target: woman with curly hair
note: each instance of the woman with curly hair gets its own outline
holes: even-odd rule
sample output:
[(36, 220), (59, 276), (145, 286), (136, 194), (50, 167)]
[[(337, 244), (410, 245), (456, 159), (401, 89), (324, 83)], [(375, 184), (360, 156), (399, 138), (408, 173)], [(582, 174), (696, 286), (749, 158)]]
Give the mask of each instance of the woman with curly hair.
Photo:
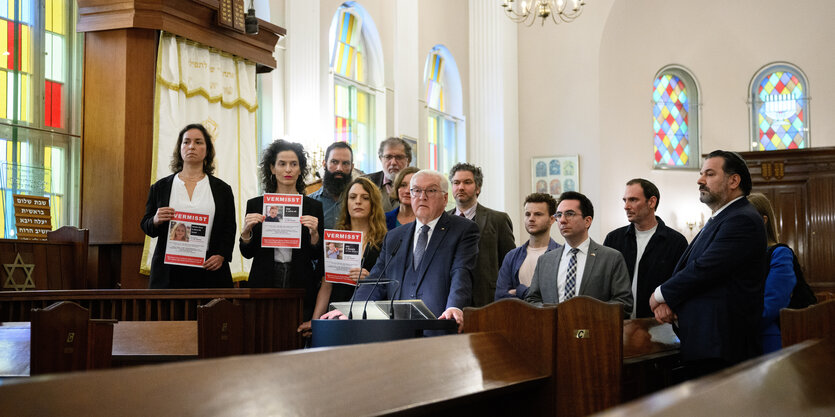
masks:
[(322, 204), (314, 199), (304, 196), (305, 179), (309, 169), (307, 155), (301, 144), (286, 141), (280, 139), (273, 142), (265, 151), (260, 164), (260, 173), (265, 193), (294, 194), (303, 194), (301, 225), (301, 247), (297, 249), (283, 248), (265, 248), (261, 247), (262, 224), (266, 217), (263, 213), (263, 195), (253, 198), (247, 201), (245, 221), (240, 238), (240, 252), (246, 258), (254, 258), (248, 279), (242, 286), (253, 288), (301, 288), (306, 289), (304, 303), (304, 321), (309, 320), (312, 314), (320, 277), (322, 276), (323, 250), (321, 237), (324, 233)]
[[(233, 287), (229, 263), (232, 258), (236, 226), (234, 198), (231, 187), (223, 181), (213, 176), (215, 153), (211, 136), (202, 124), (189, 124), (180, 131), (170, 166), (173, 174), (161, 179), (151, 186), (144, 215), (140, 225), (146, 235), (158, 238), (151, 264), (149, 288), (214, 288)], [(164, 264), (164, 258), (171, 222), (176, 211), (205, 214), (211, 217), (206, 232), (209, 239), (205, 260), (201, 268)]]

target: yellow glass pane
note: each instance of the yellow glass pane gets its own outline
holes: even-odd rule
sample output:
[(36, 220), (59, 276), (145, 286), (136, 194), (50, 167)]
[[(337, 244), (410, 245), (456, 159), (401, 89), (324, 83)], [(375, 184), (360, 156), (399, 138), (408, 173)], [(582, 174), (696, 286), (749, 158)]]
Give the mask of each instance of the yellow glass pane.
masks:
[(21, 29), (20, 33), (21, 39), (21, 51), (20, 55), (21, 59), (21, 71), (28, 73), (32, 73), (31, 64), (32, 56), (31, 51), (32, 47), (31, 42), (31, 28), (26, 25), (21, 25)]
[(362, 83), (363, 82), (365, 81), (362, 54), (361, 52), (357, 51), (356, 54), (356, 80)]
[(8, 51), (8, 21), (4, 20), (0, 20), (0, 55), (0, 68), (8, 69), (8, 58), (11, 51)]
[(53, 16), (54, 8), (53, 6), (56, 0), (45, 0), (45, 11), (44, 16), (45, 30), (48, 31), (55, 32), (53, 24)]
[(21, 114), (20, 120), (28, 122), (32, 122), (31, 115), (30, 107), (31, 99), (30, 95), (31, 93), (31, 77), (26, 74), (20, 74), (20, 116)]
[(7, 109), (8, 95), (8, 83), (7, 81), (8, 77), (6, 71), (0, 71), (0, 118), (4, 118), (8, 119)]
[(66, 6), (66, 0), (54, 0), (55, 2), (53, 20), (54, 32), (62, 35), (66, 34), (66, 18), (65, 14)]
[(368, 110), (367, 112), (368, 104), (368, 97), (366, 93), (362, 92), (357, 92), (357, 122), (365, 124), (368, 123)]

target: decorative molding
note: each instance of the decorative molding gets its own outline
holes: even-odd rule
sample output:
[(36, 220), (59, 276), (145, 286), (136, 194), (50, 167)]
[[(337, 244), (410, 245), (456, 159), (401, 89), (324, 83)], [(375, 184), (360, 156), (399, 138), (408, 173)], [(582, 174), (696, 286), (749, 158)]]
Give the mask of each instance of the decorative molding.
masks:
[(267, 72), (277, 67), (273, 52), (280, 37), (286, 36), (286, 30), (280, 27), (259, 19), (259, 33), (255, 35), (247, 35), (217, 25), (218, 1), (204, 0), (130, 0), (126, 1), (114, 0), (78, 0), (78, 16), (77, 31), (88, 32), (136, 28), (145, 29), (163, 30), (253, 61), (259, 64), (259, 72)]

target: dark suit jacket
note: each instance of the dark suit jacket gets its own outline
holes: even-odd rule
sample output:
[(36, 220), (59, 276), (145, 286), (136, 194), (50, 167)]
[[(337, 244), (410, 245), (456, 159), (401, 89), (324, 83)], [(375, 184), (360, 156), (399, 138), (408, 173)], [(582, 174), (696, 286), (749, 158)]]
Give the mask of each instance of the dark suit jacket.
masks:
[[(670, 277), (679, 259), (687, 247), (687, 242), (684, 236), (675, 230), (666, 226), (662, 219), (656, 216), (658, 223), (657, 229), (648, 242), (638, 266), (638, 279), (635, 304), (637, 318), (655, 317), (649, 306), (649, 298), (655, 289)], [(626, 263), (630, 280), (634, 278), (635, 264), (637, 253), (637, 244), (634, 224), (630, 224), (612, 231), (608, 234), (603, 244), (621, 252)]]
[[(607, 302), (618, 302), (623, 305), (624, 317), (628, 317), (632, 309), (633, 302), (630, 285), (630, 281), (622, 255), (614, 249), (602, 246), (591, 240), (589, 246), (581, 282), (577, 295), (583, 295)], [(536, 304), (556, 304), (559, 300), (557, 292), (557, 275), (561, 259), (567, 245), (545, 253), (538, 259), (531, 285), (526, 296), (525, 301)]]
[(766, 236), (762, 218), (751, 204), (744, 197), (730, 205), (709, 221), (688, 247), (676, 266), (673, 276), (661, 286), (661, 292), (667, 304), (678, 317), (678, 332), (681, 342), (682, 360), (689, 361), (704, 359), (722, 359), (730, 363), (736, 363), (755, 356), (761, 352), (759, 328), (763, 307), (763, 292), (766, 273)]
[(399, 200), (390, 198), (383, 184), (385, 178), (383, 170), (365, 175), (364, 177), (372, 181), (380, 190), (382, 194), (382, 207), (384, 212), (389, 212), (395, 208), (399, 207)]
[[(463, 308), (470, 305), (472, 293), (472, 273), (478, 250), (479, 231), (475, 223), (466, 219), (443, 213), (436, 225), (417, 271), (418, 283), (414, 294), (404, 292), (397, 284), (379, 285), (373, 292), (371, 300), (394, 299), (421, 299), (437, 317), (450, 307)], [(416, 221), (394, 229), (387, 234), (376, 264), (366, 279), (375, 280), (385, 273), (384, 278), (390, 278), (402, 283), (407, 269), (412, 267), (410, 262)], [(373, 285), (363, 285), (357, 292), (356, 299), (364, 300), (373, 289)]]
[[(506, 254), (515, 248), (515, 241), (512, 230), (512, 222), (506, 213), (493, 210), (477, 203), (476, 211), (473, 221), (477, 224), (480, 232), (479, 247), (479, 252), (473, 274), (473, 307), (480, 307), (495, 301), (496, 284), (500, 268)], [(452, 209), (447, 213), (454, 215), (456, 209)]]
[[(306, 289), (304, 301), (304, 321), (309, 320), (312, 314), (318, 289), (324, 269), (323, 261), (324, 253), (323, 245), (324, 227), (322, 204), (318, 201), (303, 195), (302, 215), (310, 215), (318, 218), (319, 242), (315, 245), (310, 244), (310, 232), (306, 227), (302, 227), (301, 240), (301, 248), (292, 250), (292, 278), (288, 284), (287, 288), (302, 288)], [(254, 258), (247, 282), (242, 282), (242, 286), (253, 288), (271, 287), (275, 267), (274, 254), (274, 248), (261, 248), (261, 235), (262, 225), (259, 223), (253, 227), (250, 241), (246, 243), (241, 239), (239, 245), (241, 254), (246, 258)], [(258, 196), (247, 201), (246, 213), (263, 213), (263, 196)]]
[[(205, 257), (208, 258), (214, 255), (222, 255), (225, 261), (217, 271), (211, 271), (190, 267), (184, 267), (164, 264), (164, 257), (168, 234), (169, 222), (165, 222), (158, 226), (154, 226), (153, 219), (158, 208), (169, 206), (170, 195), (175, 173), (158, 181), (151, 186), (146, 205), (146, 210), (140, 225), (145, 234), (151, 237), (158, 237), (152, 261), (149, 288), (172, 288), (171, 271), (190, 276), (191, 281), (201, 282), (200, 287), (232, 287), (232, 279), (229, 263), (232, 258), (236, 228), (234, 196), (230, 186), (223, 181), (213, 176), (208, 176), (215, 206), (215, 211), (209, 243)], [(173, 286), (178, 288), (183, 287), (175, 282)]]

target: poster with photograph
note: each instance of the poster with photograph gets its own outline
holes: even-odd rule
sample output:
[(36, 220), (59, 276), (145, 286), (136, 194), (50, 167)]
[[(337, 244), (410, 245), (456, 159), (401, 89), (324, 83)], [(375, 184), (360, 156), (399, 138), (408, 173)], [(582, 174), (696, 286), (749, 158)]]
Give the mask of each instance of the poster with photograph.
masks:
[(167, 241), (164, 260), (165, 264), (195, 267), (202, 267), (208, 247), (208, 230), (211, 220), (211, 216), (197, 213), (175, 212), (173, 219), (169, 223), (169, 228), (167, 232)]
[(577, 155), (567, 156), (538, 157), (532, 158), (532, 189), (534, 192), (551, 194), (554, 198), (558, 198), (561, 193), (567, 191), (579, 191), (579, 168)]
[(327, 282), (354, 285), (357, 284), (349, 278), (349, 273), (352, 268), (361, 268), (362, 256), (361, 249), (363, 233), (360, 232), (326, 229), (324, 237), (325, 265), (325, 278)]
[(267, 248), (300, 248), (302, 227), (300, 219), (302, 211), (303, 196), (298, 194), (264, 194), (263, 213), (265, 217), (262, 227), (261, 246)]

